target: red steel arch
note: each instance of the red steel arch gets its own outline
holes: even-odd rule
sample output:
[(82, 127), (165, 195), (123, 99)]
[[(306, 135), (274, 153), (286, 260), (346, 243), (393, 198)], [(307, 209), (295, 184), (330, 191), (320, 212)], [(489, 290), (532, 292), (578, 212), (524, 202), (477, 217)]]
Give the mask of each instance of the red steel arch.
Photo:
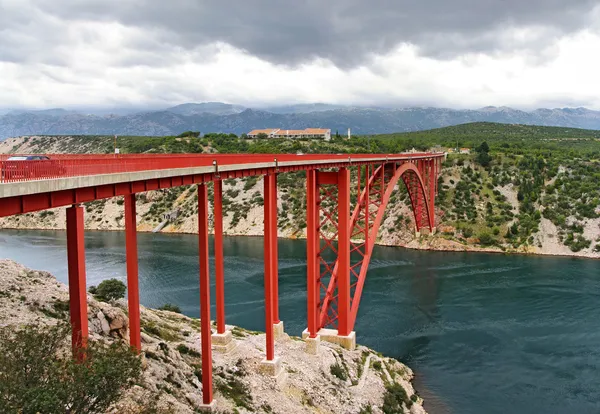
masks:
[[(321, 328), (337, 328), (339, 336), (346, 336), (353, 330), (372, 252), (383, 217), (391, 196), (400, 178), (406, 187), (415, 219), (416, 231), (426, 228), (433, 232), (435, 219), (434, 214), (434, 198), (437, 191), (437, 173), (439, 166), (438, 160), (420, 160), (415, 162), (393, 163), (385, 163), (371, 170), (366, 166), (367, 179), (361, 191), (361, 166), (358, 171), (359, 196), (348, 224), (349, 258), (344, 255), (345, 239), (342, 235), (343, 216), (340, 212), (340, 205), (350, 201), (341, 196), (341, 189), (337, 195), (338, 208), (337, 221), (334, 212), (321, 208), (323, 221), (319, 220), (319, 239), (315, 243), (321, 247), (317, 255), (320, 262), (317, 285), (313, 292), (319, 297), (309, 303), (309, 331), (311, 335)], [(329, 201), (336, 195), (327, 187), (336, 184), (340, 187), (340, 182), (335, 183), (330, 179), (319, 180), (321, 197), (318, 201), (319, 206), (330, 205)], [(336, 234), (325, 234), (322, 230), (323, 225), (338, 221), (339, 225)], [(317, 318), (311, 331), (311, 307), (317, 305), (316, 314)], [(332, 251), (335, 256), (335, 262), (328, 262), (326, 258)], [(336, 236), (338, 241), (337, 247), (331, 242)], [(308, 214), (318, 214), (311, 211), (309, 205)], [(343, 260), (351, 262), (344, 266)]]

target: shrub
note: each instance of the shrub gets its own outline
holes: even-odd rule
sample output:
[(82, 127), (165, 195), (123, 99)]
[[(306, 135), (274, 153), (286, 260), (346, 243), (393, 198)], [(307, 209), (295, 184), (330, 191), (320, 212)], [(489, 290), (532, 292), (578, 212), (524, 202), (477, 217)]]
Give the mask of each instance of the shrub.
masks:
[(170, 304), (172, 303), (167, 303), (157, 309), (167, 311), (169, 311), (177, 313), (182, 313), (180, 308), (178, 305)]
[(382, 411), (386, 414), (399, 413), (404, 413), (403, 403), (407, 405), (408, 409), (412, 406), (412, 402), (407, 396), (406, 392), (402, 386), (398, 383), (394, 383), (386, 386), (386, 392), (384, 395), (384, 402), (382, 407)]
[(190, 356), (198, 358), (202, 355), (198, 352), (190, 348), (183, 344), (179, 344), (176, 349), (182, 354), (190, 355)]
[(462, 233), (465, 238), (468, 238), (472, 236), (473, 235), (473, 231), (470, 227), (466, 227), (462, 229)]
[(126, 285), (122, 282), (114, 278), (112, 279), (104, 280), (96, 287), (92, 286), (89, 290), (95, 297), (98, 300), (103, 301), (107, 301), (116, 300), (125, 297)]
[(71, 413), (76, 414), (105, 412), (110, 405), (119, 399), (121, 395), (141, 374), (141, 362), (137, 355), (129, 348), (120, 343), (115, 343), (110, 346), (90, 340), (85, 351), (85, 363), (76, 363), (69, 352), (64, 352), (70, 329), (65, 323), (57, 326), (47, 327), (27, 326), (19, 331), (11, 327), (0, 327), (0, 407), (1, 413)]
[(348, 377), (346, 372), (344, 368), (337, 362), (336, 363), (330, 366), (330, 373), (334, 376), (342, 380), (342, 381), (346, 381)]

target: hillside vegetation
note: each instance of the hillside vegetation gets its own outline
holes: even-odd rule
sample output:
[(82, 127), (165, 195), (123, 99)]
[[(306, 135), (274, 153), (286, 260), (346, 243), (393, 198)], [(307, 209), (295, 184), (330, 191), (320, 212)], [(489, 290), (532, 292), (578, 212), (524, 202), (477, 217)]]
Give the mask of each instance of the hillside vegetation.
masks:
[[(123, 153), (299, 153), (389, 153), (436, 148), (444, 150), (458, 146), (470, 149), (470, 154), (449, 154), (440, 176), (440, 192), (437, 199), (438, 234), (415, 237), (413, 219), (403, 184), (395, 191), (380, 230), (379, 243), (412, 247), (452, 250), (479, 249), (578, 255), (600, 257), (600, 131), (533, 126), (476, 123), (421, 132), (390, 134), (371, 137), (356, 137), (349, 141), (337, 136), (330, 142), (318, 140), (250, 140), (230, 134), (206, 134), (200, 138), (191, 132), (177, 137), (119, 137), (117, 144)], [(139, 196), (140, 230), (151, 230), (163, 220), (163, 214), (172, 211), (179, 212), (164, 231), (194, 232), (196, 228), (196, 196), (194, 187), (182, 187)], [(262, 184), (259, 176), (239, 180), (226, 180), (224, 189), (225, 232), (231, 234), (262, 234)], [(304, 172), (279, 175), (279, 235), (286, 237), (303, 237), (305, 233), (305, 197)], [(0, 147), (0, 152), (9, 147), (11, 152), (47, 152), (55, 148), (84, 148), (88, 151), (112, 152), (114, 137), (35, 137), (12, 140)], [(114, 229), (122, 227), (122, 200), (90, 202), (87, 207), (88, 227), (101, 229)], [(65, 226), (60, 211), (3, 220), (2, 225), (12, 227), (39, 227), (52, 228)]]

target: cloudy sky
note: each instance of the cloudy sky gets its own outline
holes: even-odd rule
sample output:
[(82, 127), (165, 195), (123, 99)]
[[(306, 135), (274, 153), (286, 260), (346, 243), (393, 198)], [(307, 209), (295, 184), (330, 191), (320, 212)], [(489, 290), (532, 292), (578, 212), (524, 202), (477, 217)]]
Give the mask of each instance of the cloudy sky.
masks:
[(400, 106), (425, 105), (465, 108), (506, 105), (520, 108), (578, 106), (600, 109), (600, 6), (597, 0), (239, 0), (0, 0), (0, 108), (163, 106), (188, 102), (221, 101), (252, 106), (313, 102)]

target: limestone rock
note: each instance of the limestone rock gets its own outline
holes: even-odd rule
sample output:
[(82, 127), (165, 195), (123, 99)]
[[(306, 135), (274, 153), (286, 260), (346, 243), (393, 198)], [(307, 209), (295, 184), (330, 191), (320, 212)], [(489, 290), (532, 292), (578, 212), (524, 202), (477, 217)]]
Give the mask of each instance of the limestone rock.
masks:
[[(340, 413), (357, 413), (364, 407), (371, 406), (374, 413), (381, 413), (386, 381), (397, 381), (405, 390), (407, 396), (418, 401), (409, 409), (412, 414), (424, 414), (423, 409), (411, 384), (413, 372), (395, 359), (379, 357), (373, 350), (360, 346), (351, 352), (333, 344), (321, 341), (319, 357), (305, 352), (305, 341), (285, 334), (275, 344), (276, 357), (280, 358), (283, 376), (276, 378), (261, 374), (261, 363), (264, 359), (265, 334), (227, 325), (236, 344), (236, 351), (222, 354), (213, 352), (213, 381), (217, 412)], [(158, 397), (157, 406), (174, 413), (191, 414), (198, 412), (202, 406), (202, 369), (200, 329), (198, 320), (179, 314), (140, 307), (142, 330), (142, 357), (143, 377), (139, 384), (127, 390), (120, 401), (108, 410), (109, 413), (135, 413), (151, 399)], [(0, 320), (6, 325), (51, 324), (68, 320), (68, 289), (46, 272), (34, 272), (10, 260), (0, 260), (0, 291), (3, 295), (0, 305)], [(125, 312), (126, 302), (105, 303), (88, 296), (88, 313), (90, 338), (108, 341), (127, 341), (129, 325)], [(346, 371), (347, 381), (342, 381), (332, 374), (332, 364), (338, 364)], [(220, 391), (235, 388), (235, 395)], [(381, 365), (373, 366), (374, 361), (379, 361)]]

